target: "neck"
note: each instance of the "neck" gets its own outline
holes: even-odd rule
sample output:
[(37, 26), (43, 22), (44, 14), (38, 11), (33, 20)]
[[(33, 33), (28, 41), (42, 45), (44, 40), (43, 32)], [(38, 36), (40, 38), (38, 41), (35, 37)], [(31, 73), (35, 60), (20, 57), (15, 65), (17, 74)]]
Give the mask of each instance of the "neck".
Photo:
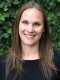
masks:
[(39, 53), (38, 48), (38, 44), (37, 44), (33, 46), (27, 45), (22, 44), (22, 52), (23, 50), (22, 54), (22, 58), (25, 60), (30, 60), (39, 59)]

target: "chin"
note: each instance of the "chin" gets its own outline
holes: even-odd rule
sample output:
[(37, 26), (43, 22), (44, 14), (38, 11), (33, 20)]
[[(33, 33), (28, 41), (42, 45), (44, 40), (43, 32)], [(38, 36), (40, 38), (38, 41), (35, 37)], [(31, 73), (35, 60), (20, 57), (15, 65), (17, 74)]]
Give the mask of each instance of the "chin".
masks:
[(24, 40), (23, 44), (30, 46), (36, 45), (38, 42), (33, 41), (35, 42), (26, 41), (26, 43)]

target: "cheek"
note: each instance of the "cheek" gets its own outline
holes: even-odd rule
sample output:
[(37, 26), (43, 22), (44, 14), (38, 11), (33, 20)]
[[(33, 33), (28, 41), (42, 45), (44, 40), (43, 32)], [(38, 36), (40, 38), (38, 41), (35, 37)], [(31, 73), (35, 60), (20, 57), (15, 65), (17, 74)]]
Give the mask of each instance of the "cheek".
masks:
[(39, 34), (44, 32), (44, 28), (42, 27), (38, 28), (37, 27), (36, 32)]
[(24, 28), (22, 24), (19, 24), (19, 32), (24, 30)]

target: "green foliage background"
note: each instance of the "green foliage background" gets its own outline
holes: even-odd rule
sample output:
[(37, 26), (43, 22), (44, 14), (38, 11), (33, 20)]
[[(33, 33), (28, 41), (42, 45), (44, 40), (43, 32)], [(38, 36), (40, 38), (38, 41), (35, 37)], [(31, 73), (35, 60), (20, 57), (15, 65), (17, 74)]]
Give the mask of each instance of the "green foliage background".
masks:
[(13, 29), (12, 23), (14, 20), (18, 11), (22, 4), (23, 4), (29, 1), (35, 1), (42, 5), (44, 8), (46, 12), (47, 17), (49, 22), (50, 34), (51, 34), (52, 44), (54, 49), (60, 50), (60, 17), (59, 19), (60, 15), (60, 0), (0, 0), (0, 54), (4, 53), (4, 52), (10, 48), (8, 47), (11, 47), (12, 38), (11, 40), (12, 35), (11, 33), (12, 31), (12, 27)]

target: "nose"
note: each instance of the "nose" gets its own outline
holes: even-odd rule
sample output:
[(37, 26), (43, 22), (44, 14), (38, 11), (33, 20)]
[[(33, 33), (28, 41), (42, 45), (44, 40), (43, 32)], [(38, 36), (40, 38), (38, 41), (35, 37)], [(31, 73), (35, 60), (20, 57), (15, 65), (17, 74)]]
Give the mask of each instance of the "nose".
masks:
[(33, 32), (34, 30), (33, 25), (29, 25), (28, 30), (28, 32)]

